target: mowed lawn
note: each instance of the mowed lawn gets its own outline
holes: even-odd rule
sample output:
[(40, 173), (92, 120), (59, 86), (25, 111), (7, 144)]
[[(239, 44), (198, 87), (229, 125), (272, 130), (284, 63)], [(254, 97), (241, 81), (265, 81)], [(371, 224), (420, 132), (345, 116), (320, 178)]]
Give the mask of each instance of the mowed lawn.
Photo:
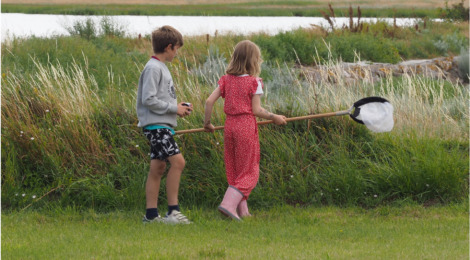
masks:
[(387, 206), (374, 209), (324, 207), (297, 208), (286, 206), (252, 212), (255, 216), (240, 223), (223, 219), (215, 209), (202, 209), (184, 210), (194, 223), (190, 225), (174, 226), (159, 223), (145, 224), (141, 222), (142, 212), (116, 212), (104, 214), (91, 211), (79, 213), (73, 210), (58, 210), (43, 212), (30, 211), (2, 214), (2, 259), (264, 259), (469, 259), (469, 232), (468, 203), (454, 205), (425, 208), (419, 205), (395, 207)]

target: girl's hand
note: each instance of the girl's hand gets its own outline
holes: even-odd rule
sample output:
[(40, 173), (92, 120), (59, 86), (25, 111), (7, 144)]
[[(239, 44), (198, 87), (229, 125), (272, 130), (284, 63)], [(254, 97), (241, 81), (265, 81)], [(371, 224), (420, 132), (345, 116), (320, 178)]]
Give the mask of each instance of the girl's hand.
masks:
[(188, 105), (187, 103), (183, 102), (182, 102), (177, 105), (177, 115), (181, 117), (184, 117), (190, 114), (191, 114), (192, 110), (192, 104)]
[(207, 132), (213, 132), (215, 131), (215, 127), (210, 123), (206, 124), (204, 126), (204, 131)]
[(282, 115), (274, 115), (274, 116), (273, 120), (276, 125), (285, 125), (287, 124), (286, 117)]

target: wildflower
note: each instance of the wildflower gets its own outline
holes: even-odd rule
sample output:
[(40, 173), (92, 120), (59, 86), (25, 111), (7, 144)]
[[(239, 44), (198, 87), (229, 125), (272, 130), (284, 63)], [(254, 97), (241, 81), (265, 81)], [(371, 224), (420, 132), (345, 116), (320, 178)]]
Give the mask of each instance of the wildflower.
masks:
[(36, 195), (34, 195), (33, 194), (32, 199), (35, 199), (36, 197)]
[(140, 145), (135, 145), (136, 148), (140, 147), (138, 146)]
[(23, 192), (22, 197), (25, 197), (26, 194), (24, 193)]
[(51, 128), (47, 129), (50, 130), (51, 130)]
[(32, 137), (31, 136), (31, 140), (34, 140), (36, 138)]
[(15, 193), (15, 196), (18, 196), (18, 193)]
[(217, 142), (216, 145), (219, 145), (219, 142)]
[(289, 176), (292, 178), (295, 176), (291, 175)]
[(337, 189), (336, 187), (336, 191), (339, 191), (338, 187)]
[(320, 193), (321, 196), (323, 196), (323, 193)]
[(426, 183), (426, 187), (429, 187), (431, 185), (427, 184)]
[(367, 192), (364, 192), (364, 194), (367, 194)]
[(44, 111), (47, 113), (50, 111), (47, 109)]
[(374, 196), (374, 198), (377, 198), (378, 197), (375, 193)]
[(20, 134), (23, 134), (25, 132), (21, 131), (20, 130)]

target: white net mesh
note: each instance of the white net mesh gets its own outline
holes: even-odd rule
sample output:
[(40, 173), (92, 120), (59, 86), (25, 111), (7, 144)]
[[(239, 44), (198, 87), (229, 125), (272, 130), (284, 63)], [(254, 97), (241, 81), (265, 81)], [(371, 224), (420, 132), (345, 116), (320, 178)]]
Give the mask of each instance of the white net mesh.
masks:
[(372, 102), (360, 106), (360, 113), (356, 118), (363, 121), (367, 128), (374, 132), (380, 133), (381, 132), (387, 132), (391, 131), (394, 125), (393, 112), (393, 107), (390, 103), (386, 102)]

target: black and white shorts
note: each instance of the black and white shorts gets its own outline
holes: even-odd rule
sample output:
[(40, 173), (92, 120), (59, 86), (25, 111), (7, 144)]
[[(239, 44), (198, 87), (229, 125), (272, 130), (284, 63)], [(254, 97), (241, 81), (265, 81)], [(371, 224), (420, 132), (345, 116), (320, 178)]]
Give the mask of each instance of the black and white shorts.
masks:
[(155, 129), (153, 130), (143, 129), (143, 132), (149, 141), (150, 145), (150, 156), (151, 160), (156, 159), (164, 161), (167, 161), (168, 157), (181, 153), (178, 146), (175, 141), (172, 134), (170, 129), (163, 128), (161, 129)]

